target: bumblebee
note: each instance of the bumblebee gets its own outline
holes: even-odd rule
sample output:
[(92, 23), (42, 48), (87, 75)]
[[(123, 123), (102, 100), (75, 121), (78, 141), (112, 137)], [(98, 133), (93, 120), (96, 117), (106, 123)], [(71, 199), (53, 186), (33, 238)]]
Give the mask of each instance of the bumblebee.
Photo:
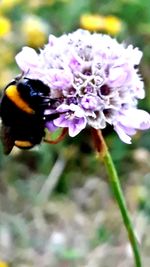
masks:
[(24, 77), (17, 77), (5, 87), (1, 100), (0, 107), (0, 116), (2, 121), (1, 128), (1, 138), (5, 155), (6, 154), (9, 154), (14, 146), (23, 149), (29, 149), (40, 143), (45, 135), (45, 124), (46, 120), (52, 120), (58, 117), (60, 115), (56, 114), (44, 115), (44, 111), (47, 107), (51, 105), (51, 100), (49, 96), (50, 88), (43, 83), (43, 82), (39, 80), (35, 80)]

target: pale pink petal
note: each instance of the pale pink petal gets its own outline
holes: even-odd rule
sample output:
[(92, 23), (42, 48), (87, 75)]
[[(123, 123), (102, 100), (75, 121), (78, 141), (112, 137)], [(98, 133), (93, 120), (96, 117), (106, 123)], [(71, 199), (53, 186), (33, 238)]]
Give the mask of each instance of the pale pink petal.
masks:
[(133, 48), (133, 45), (129, 45), (127, 48), (126, 53), (127, 51), (128, 58), (132, 63), (134, 65), (138, 65), (140, 63), (143, 53), (137, 48)]
[(125, 66), (118, 66), (120, 67), (116, 67), (110, 68), (109, 75), (109, 80), (108, 84), (114, 87), (116, 86), (117, 87), (123, 86), (126, 82), (127, 84), (130, 78), (131, 78), (130, 69)]
[(123, 114), (119, 116), (118, 121), (119, 119), (120, 123), (126, 127), (138, 129), (145, 130), (150, 128), (150, 114), (147, 112), (143, 110), (137, 109), (132, 109), (134, 108), (123, 111)]
[(71, 123), (70, 123), (68, 131), (69, 135), (69, 136), (73, 137), (80, 133), (82, 129), (83, 130), (86, 126), (86, 122), (85, 118), (81, 118), (79, 119), (75, 121), (75, 120)]
[(131, 144), (131, 137), (127, 135), (123, 129), (123, 128), (118, 125), (117, 124), (114, 128), (114, 129), (117, 133), (120, 139), (124, 142), (128, 144)]
[(62, 127), (63, 128), (64, 127), (68, 127), (69, 125), (69, 116), (67, 121), (67, 116), (64, 114), (63, 114), (59, 116), (60, 117), (54, 120), (54, 125), (58, 127)]
[(29, 47), (23, 47), (22, 51), (17, 54), (15, 58), (18, 65), (22, 71), (26, 73), (29, 72), (30, 68), (32, 69), (33, 68), (37, 68), (37, 67), (39, 63), (39, 59), (38, 55), (35, 50)]

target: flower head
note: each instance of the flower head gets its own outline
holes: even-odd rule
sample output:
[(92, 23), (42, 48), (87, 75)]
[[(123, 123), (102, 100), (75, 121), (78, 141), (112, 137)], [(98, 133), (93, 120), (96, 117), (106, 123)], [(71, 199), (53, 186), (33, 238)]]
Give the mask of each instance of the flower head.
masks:
[(47, 122), (46, 125), (53, 125), (55, 127), (64, 127), (68, 128), (69, 135), (73, 137), (88, 125), (97, 129), (103, 129), (109, 124), (113, 126), (115, 130), (123, 141), (127, 143), (131, 143), (131, 137), (139, 128), (141, 130), (150, 128), (150, 115), (146, 112), (137, 108), (138, 100), (144, 98), (145, 94), (144, 89), (144, 85), (138, 72), (137, 66), (140, 62), (143, 53), (131, 45), (120, 44), (109, 36), (95, 33), (93, 34), (85, 30), (79, 30), (72, 33), (63, 35), (58, 38), (52, 35), (49, 36), (49, 43), (37, 54), (32, 48), (26, 47), (16, 56), (16, 60), (19, 66), (24, 73), (26, 77), (33, 79), (38, 79), (50, 87), (49, 97), (52, 99), (57, 99), (57, 105), (51, 105), (45, 110), (45, 114), (52, 113), (56, 110), (60, 115), (58, 118), (53, 120), (52, 124)]

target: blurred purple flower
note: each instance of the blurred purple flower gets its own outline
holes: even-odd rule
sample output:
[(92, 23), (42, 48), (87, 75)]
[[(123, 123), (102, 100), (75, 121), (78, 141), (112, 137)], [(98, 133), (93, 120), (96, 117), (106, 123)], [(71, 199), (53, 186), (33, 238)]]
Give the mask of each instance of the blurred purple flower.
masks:
[[(22, 51), (16, 55), (16, 60), (18, 65), (28, 78), (35, 79), (39, 79), (44, 83), (50, 87), (49, 98), (58, 100), (55, 109), (61, 115), (52, 122), (46, 122), (46, 127), (51, 130), (59, 127), (68, 128), (69, 135), (73, 137), (88, 125), (97, 129), (104, 129), (108, 123), (112, 125), (122, 141), (127, 143), (131, 143), (131, 136), (135, 134), (137, 130), (144, 130), (150, 128), (150, 115), (146, 112), (137, 108), (138, 100), (144, 98), (145, 94), (143, 81), (138, 73), (137, 65), (139, 64), (143, 53), (131, 45), (120, 44), (109, 36), (96, 33), (92, 34), (88, 31), (80, 29), (72, 33), (65, 34), (58, 38), (52, 35), (49, 36), (49, 42), (38, 54), (32, 48), (24, 47)], [(50, 105), (49, 110), (45, 111), (49, 113), (54, 113), (54, 107)]]

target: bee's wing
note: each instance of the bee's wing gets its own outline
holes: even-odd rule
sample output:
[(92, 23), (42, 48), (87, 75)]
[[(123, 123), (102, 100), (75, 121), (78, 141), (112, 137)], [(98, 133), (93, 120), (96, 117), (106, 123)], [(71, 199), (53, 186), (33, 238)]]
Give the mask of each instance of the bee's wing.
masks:
[(9, 154), (11, 151), (14, 145), (14, 140), (11, 135), (11, 128), (7, 126), (5, 126), (2, 122), (0, 129), (0, 137), (3, 145), (3, 149), (5, 154)]

